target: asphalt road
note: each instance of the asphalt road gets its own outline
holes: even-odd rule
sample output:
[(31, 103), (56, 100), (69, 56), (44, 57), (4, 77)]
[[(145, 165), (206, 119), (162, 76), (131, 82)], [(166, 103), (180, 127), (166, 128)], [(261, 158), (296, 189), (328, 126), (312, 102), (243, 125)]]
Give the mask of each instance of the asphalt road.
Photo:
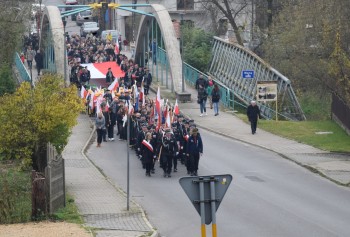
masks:
[[(233, 181), (217, 213), (218, 236), (228, 237), (235, 236), (282, 236), (286, 237), (291, 236), (319, 237), (326, 236), (350, 236), (350, 227), (348, 223), (350, 219), (350, 191), (346, 188), (338, 186), (271, 152), (219, 136), (205, 131), (201, 131), (204, 142), (204, 154), (200, 162), (199, 175), (226, 174), (232, 174)], [(174, 174), (172, 178), (163, 178), (161, 169), (157, 168), (156, 173), (150, 178), (145, 176), (140, 162), (133, 151), (130, 154), (131, 179), (130, 184), (132, 198), (144, 208), (151, 222), (159, 231), (162, 237), (187, 237), (200, 236), (200, 220), (199, 216), (178, 183), (180, 177), (186, 176), (185, 167), (180, 164), (178, 173)], [(102, 148), (97, 149), (94, 144), (88, 151), (88, 156), (116, 185), (126, 191), (126, 143), (122, 141), (103, 143)], [(70, 34), (79, 32), (79, 27), (69, 20), (66, 29)], [(62, 4), (62, 0), (43, 0), (44, 5), (55, 5)], [(207, 236), (211, 236), (209, 225)]]
[[(217, 215), (218, 236), (318, 236), (350, 236), (350, 227), (348, 223), (350, 216), (350, 191), (346, 188), (340, 187), (283, 158), (271, 152), (219, 136), (202, 130), (201, 132), (204, 142), (204, 154), (200, 162), (199, 175), (226, 174), (232, 174), (233, 181), (218, 210)], [(179, 172), (174, 174), (172, 178), (163, 178), (161, 169), (157, 168), (156, 174), (151, 177), (146, 177), (140, 162), (136, 157), (134, 151), (130, 151), (130, 157), (131, 177), (130, 182), (131, 198), (141, 205), (146, 211), (151, 222), (159, 231), (162, 236), (171, 237), (200, 236), (200, 218), (179, 184), (178, 181), (180, 177), (186, 176), (185, 166), (179, 165)], [(94, 143), (88, 151), (88, 157), (110, 178), (112, 182), (126, 191), (126, 167), (127, 162), (126, 153), (126, 142), (120, 141), (103, 143), (102, 148), (97, 149)], [(208, 226), (208, 236), (212, 235)]]

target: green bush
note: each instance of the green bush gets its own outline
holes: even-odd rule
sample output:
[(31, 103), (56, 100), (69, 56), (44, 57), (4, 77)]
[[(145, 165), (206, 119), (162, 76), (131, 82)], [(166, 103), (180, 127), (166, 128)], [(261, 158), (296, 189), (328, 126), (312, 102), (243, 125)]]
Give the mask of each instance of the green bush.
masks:
[(15, 92), (15, 83), (13, 78), (12, 75), (11, 67), (5, 64), (0, 67), (0, 96), (2, 96), (7, 93), (9, 93), (11, 94)]
[(187, 26), (183, 28), (184, 52), (184, 61), (193, 67), (199, 70), (199, 71), (206, 72), (208, 67), (209, 62), (211, 57), (211, 46), (212, 34), (208, 33), (201, 29)]
[(31, 220), (31, 187), (30, 172), (17, 171), (15, 168), (3, 169), (0, 167), (0, 224), (18, 223), (23, 222), (27, 222)]

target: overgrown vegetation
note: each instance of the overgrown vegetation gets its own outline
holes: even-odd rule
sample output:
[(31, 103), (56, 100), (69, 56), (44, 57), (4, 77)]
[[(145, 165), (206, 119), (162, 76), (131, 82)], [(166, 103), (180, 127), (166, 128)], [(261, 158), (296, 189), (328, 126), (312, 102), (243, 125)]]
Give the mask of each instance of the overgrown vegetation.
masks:
[(68, 195), (66, 197), (66, 206), (62, 208), (60, 208), (57, 212), (52, 215), (52, 218), (56, 220), (66, 221), (67, 222), (79, 224), (83, 224), (83, 220), (81, 216), (78, 212), (78, 210), (77, 206), (76, 206), (73, 198)]
[(77, 97), (77, 89), (75, 86), (65, 87), (63, 79), (60, 76), (52, 74), (46, 74), (36, 83), (36, 87), (31, 89), (30, 83), (22, 83), (14, 94), (6, 94), (0, 98), (0, 118), (2, 122), (0, 128), (0, 152), (2, 155), (0, 159), (5, 160), (12, 160), (16, 159), (21, 161), (24, 168), (33, 165), (33, 169), (42, 172), (45, 166), (46, 156), (46, 144), (49, 142), (55, 146), (58, 152), (61, 152), (67, 143), (71, 128), (76, 124), (76, 118), (83, 109), (83, 105), (81, 99)]
[(183, 34), (184, 46), (184, 61), (193, 67), (199, 70), (199, 71), (206, 72), (208, 67), (209, 62), (211, 57), (211, 49), (212, 47), (211, 42), (213, 35), (208, 33), (201, 29), (188, 26), (184, 26), (182, 30)]
[(0, 224), (4, 224), (17, 223), (27, 222), (31, 220), (31, 212), (32, 208), (31, 195), (31, 188), (30, 171), (19, 171), (16, 167), (16, 163), (10, 163), (4, 164), (0, 164)]
[(9, 93), (11, 94), (15, 92), (15, 84), (14, 79), (12, 76), (11, 66), (7, 64), (4, 63), (0, 68), (0, 96), (2, 96), (7, 93)]
[[(329, 97), (333, 92), (350, 107), (350, 80), (349, 76), (350, 68), (350, 56), (349, 43), (350, 35), (348, 18), (350, 14), (350, 2), (341, 0), (328, 1), (324, 0), (307, 1), (305, 0), (286, 0), (281, 4), (283, 9), (275, 16), (267, 38), (263, 45), (264, 53), (263, 58), (290, 79), (295, 89), (308, 118), (318, 120), (329, 119), (330, 107)], [(319, 104), (313, 103), (319, 100)]]

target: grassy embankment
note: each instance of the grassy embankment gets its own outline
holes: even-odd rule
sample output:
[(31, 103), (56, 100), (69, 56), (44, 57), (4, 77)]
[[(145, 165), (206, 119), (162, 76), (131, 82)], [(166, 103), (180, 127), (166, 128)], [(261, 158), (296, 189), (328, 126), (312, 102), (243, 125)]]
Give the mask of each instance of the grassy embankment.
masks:
[[(31, 199), (31, 172), (18, 170), (16, 162), (0, 162), (0, 224), (21, 223), (31, 221), (32, 202)], [(64, 221), (72, 223), (82, 224), (83, 221), (72, 198), (68, 196), (66, 198), (66, 207), (60, 209), (51, 216), (44, 216), (40, 219), (45, 219), (59, 221)]]

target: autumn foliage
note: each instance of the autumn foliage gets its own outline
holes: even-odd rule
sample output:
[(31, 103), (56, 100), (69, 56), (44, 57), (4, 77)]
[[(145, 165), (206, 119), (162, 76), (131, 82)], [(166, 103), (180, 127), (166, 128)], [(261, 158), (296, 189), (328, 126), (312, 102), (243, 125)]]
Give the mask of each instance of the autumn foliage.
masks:
[(25, 82), (21, 84), (15, 93), (3, 95), (0, 99), (0, 159), (6, 160), (13, 159), (20, 159), (24, 166), (33, 165), (33, 168), (39, 168), (43, 158), (40, 154), (45, 153), (46, 143), (51, 142), (60, 153), (67, 143), (71, 128), (76, 124), (77, 117), (84, 107), (81, 100), (77, 95), (77, 90), (75, 86), (65, 87), (63, 78), (57, 75), (51, 74), (46, 74), (40, 78), (36, 84), (35, 88), (31, 89), (31, 85)]

